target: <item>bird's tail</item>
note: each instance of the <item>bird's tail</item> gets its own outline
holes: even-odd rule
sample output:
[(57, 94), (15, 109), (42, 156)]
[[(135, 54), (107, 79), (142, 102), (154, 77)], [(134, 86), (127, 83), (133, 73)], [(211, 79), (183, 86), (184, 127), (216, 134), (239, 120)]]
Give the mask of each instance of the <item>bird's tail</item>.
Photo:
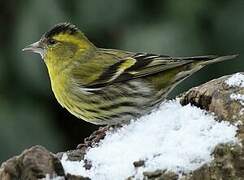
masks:
[[(219, 56), (212, 56), (212, 58), (207, 59), (200, 62), (199, 64), (204, 66), (206, 65), (215, 63), (220, 62), (227, 60), (233, 59), (239, 56), (238, 54), (234, 54), (234, 55)], [(209, 57), (211, 57), (210, 55)]]

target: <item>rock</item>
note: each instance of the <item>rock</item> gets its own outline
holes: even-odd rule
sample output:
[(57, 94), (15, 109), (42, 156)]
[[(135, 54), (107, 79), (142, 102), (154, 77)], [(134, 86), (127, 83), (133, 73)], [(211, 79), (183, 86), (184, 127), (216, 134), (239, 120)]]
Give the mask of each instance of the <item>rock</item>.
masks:
[(138, 160), (140, 161), (136, 161), (133, 163), (134, 167), (137, 167), (135, 168), (140, 167), (141, 167), (145, 165), (145, 161), (143, 160)]
[[(183, 174), (180, 176), (172, 172), (162, 169), (152, 172), (143, 172), (144, 179), (171, 180), (179, 179), (184, 180), (244, 180), (244, 107), (242, 102), (231, 98), (232, 94), (244, 94), (244, 88), (238, 87), (230, 87), (225, 81), (231, 76), (225, 76), (218, 79), (213, 80), (197, 87), (195, 87), (184, 93), (179, 97), (182, 105), (185, 105), (190, 103), (207, 111), (212, 112), (217, 116), (216, 120), (221, 121), (223, 120), (228, 121), (233, 124), (238, 124), (238, 130), (237, 135), (240, 140), (240, 144), (218, 144), (212, 154), (214, 158), (210, 164), (206, 164), (194, 171), (188, 174)], [(53, 154), (41, 146), (35, 146), (25, 151), (20, 155), (12, 158), (1, 165), (0, 172), (0, 180), (13, 180), (21, 179), (25, 180), (32, 179), (45, 178), (47, 173), (51, 177), (58, 177), (69, 180), (78, 180), (89, 179), (89, 178), (67, 174), (65, 176), (63, 168), (60, 162), (63, 153)], [(83, 159), (87, 148), (96, 146), (99, 141), (105, 137), (107, 130), (111, 128), (107, 126), (92, 133), (90, 137), (86, 138), (83, 144), (78, 145), (77, 149), (66, 152), (69, 160), (74, 161), (79, 161)], [(133, 163), (136, 169), (144, 165), (144, 161), (139, 160)], [(92, 167), (91, 162), (86, 162), (85, 167), (88, 169)], [(133, 179), (133, 177), (128, 177), (128, 179)], [(116, 130), (116, 126), (112, 128)]]
[(168, 171), (164, 170), (157, 170), (153, 172), (145, 172), (143, 173), (144, 177), (144, 179), (149, 180), (176, 180), (180, 177), (178, 175), (173, 172)]
[(218, 120), (223, 120), (228, 121), (233, 124), (238, 124), (238, 130), (237, 135), (241, 141), (241, 145), (227, 145), (221, 144), (216, 147), (213, 153), (214, 159), (209, 165), (205, 165), (190, 174), (181, 179), (198, 180), (207, 180), (232, 179), (239, 180), (244, 179), (244, 147), (243, 149), (244, 141), (244, 114), (242, 114), (243, 108), (244, 108), (241, 102), (231, 99), (231, 94), (244, 94), (244, 88), (238, 87), (230, 87), (225, 81), (232, 76), (225, 76), (218, 79), (213, 80), (197, 87), (191, 89), (182, 95), (181, 94), (180, 100), (181, 104), (185, 105), (190, 103), (196, 106), (214, 113), (218, 118)]
[(67, 174), (65, 177), (66, 180), (90, 180), (90, 178), (79, 176), (78, 176)]
[(196, 106), (211, 112), (214, 112), (218, 117), (220, 119), (226, 120), (233, 123), (233, 122), (237, 122), (239, 121), (244, 122), (244, 112), (244, 107), (241, 103), (240, 101), (237, 101), (230, 98), (232, 94), (243, 94), (244, 96), (244, 88), (238, 87), (230, 87), (226, 82), (227, 79), (231, 77), (232, 76), (224, 76), (218, 79), (215, 79), (197, 87), (193, 88), (189, 90), (181, 96), (180, 100), (182, 105), (186, 105), (186, 104), (190, 103)]
[(48, 173), (51, 177), (63, 176), (64, 175), (64, 171), (62, 166), (58, 158), (43, 147), (39, 146), (35, 146), (25, 151), (20, 155), (15, 157), (14, 157), (3, 163), (0, 169), (0, 179), (3, 180), (17, 180), (21, 179), (26, 180), (38, 179), (45, 178)]
[(222, 144), (216, 147), (213, 153), (214, 159), (209, 165), (205, 165), (194, 171), (190, 174), (186, 175), (183, 179), (188, 180), (221, 180), (219, 179), (226, 180), (240, 180), (244, 178), (244, 155), (243, 148), (239, 145), (232, 145), (234, 146)]

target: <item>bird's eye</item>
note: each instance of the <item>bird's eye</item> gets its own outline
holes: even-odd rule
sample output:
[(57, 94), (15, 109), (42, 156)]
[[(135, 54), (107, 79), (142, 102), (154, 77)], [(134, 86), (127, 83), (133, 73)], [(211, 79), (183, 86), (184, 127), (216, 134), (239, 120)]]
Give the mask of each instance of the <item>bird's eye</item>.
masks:
[(49, 39), (48, 42), (49, 45), (53, 45), (57, 43), (57, 41), (53, 39)]

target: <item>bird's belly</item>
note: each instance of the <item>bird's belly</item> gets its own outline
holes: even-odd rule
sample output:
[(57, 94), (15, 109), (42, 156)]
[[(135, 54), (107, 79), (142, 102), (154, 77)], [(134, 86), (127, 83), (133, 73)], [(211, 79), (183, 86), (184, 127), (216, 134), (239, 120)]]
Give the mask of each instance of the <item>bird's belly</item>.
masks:
[(117, 83), (105, 87), (100, 90), (93, 91), (87, 92), (83, 89), (79, 87), (72, 87), (68, 89), (53, 89), (55, 96), (60, 104), (64, 107), (71, 113), (77, 117), (88, 122), (101, 125), (104, 124), (115, 124), (128, 121), (139, 117), (150, 112), (155, 106), (157, 104), (161, 102), (156, 95), (157, 95), (157, 91), (147, 83), (138, 79), (125, 82), (121, 83)]

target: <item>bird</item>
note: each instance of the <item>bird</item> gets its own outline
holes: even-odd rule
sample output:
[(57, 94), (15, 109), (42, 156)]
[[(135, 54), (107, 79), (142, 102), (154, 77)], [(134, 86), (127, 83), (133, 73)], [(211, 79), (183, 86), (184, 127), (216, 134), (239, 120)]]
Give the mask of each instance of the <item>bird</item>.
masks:
[(167, 96), (178, 84), (191, 75), (207, 65), (235, 58), (236, 54), (223, 56), (213, 55), (178, 57), (148, 53), (132, 52), (122, 50), (98, 48), (91, 42), (87, 38), (82, 31), (73, 24), (65, 22), (57, 24), (41, 36), (40, 40), (24, 48), (23, 51), (28, 51), (40, 54), (47, 68), (51, 83), (52, 90), (58, 102), (72, 114), (78, 118), (97, 125), (113, 125), (127, 123), (151, 112), (155, 109), (165, 100)]

